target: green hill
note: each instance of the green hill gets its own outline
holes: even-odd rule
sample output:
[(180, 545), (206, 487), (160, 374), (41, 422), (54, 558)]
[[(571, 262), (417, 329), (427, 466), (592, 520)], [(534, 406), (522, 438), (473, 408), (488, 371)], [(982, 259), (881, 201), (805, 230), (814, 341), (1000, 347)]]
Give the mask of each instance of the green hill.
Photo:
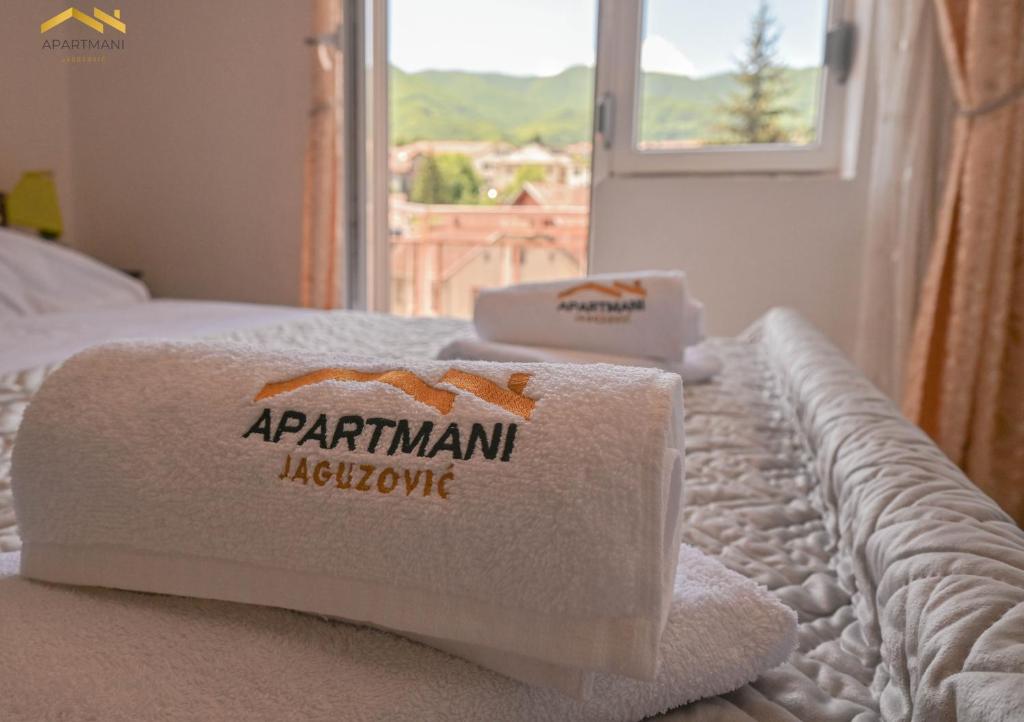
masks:
[[(576, 65), (552, 77), (526, 77), (456, 71), (425, 71), (409, 74), (395, 67), (390, 68), (391, 142), (398, 145), (418, 140), (503, 140), (518, 144), (538, 137), (547, 144), (555, 147), (590, 139), (593, 69)], [(643, 77), (644, 100), (641, 112), (641, 133), (644, 140), (713, 138), (718, 124), (717, 106), (737, 85), (732, 74), (724, 74), (695, 78), (649, 72)], [(786, 119), (786, 126), (797, 132), (807, 132), (814, 118), (820, 68), (788, 69), (785, 80), (789, 90), (786, 104), (794, 110)]]

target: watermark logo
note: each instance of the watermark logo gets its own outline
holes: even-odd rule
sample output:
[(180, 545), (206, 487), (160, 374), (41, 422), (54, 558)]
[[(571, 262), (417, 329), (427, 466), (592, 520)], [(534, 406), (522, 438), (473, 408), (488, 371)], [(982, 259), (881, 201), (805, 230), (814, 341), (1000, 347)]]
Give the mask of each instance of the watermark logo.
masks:
[[(61, 52), (58, 56), (63, 63), (104, 63), (109, 55), (105, 52), (95, 52), (88, 54), (79, 54), (74, 51), (124, 51), (126, 40), (122, 36), (127, 35), (127, 26), (121, 15), (120, 9), (114, 9), (111, 14), (97, 8), (89, 15), (74, 7), (68, 8), (42, 22), (40, 26), (40, 34), (45, 35), (51, 31), (72, 21), (71, 27), (78, 28), (84, 26), (93, 32), (109, 36), (101, 38), (66, 38), (44, 37), (41, 49), (51, 51), (73, 51), (69, 53)], [(106, 33), (108, 29), (114, 33)]]
[(107, 26), (123, 34), (127, 32), (126, 23), (121, 20), (121, 13), (120, 9), (114, 9), (112, 15), (97, 8), (93, 8), (93, 15), (89, 16), (76, 8), (70, 7), (43, 22), (40, 27), (40, 34), (44, 34), (70, 20), (75, 20), (98, 33), (103, 33)]

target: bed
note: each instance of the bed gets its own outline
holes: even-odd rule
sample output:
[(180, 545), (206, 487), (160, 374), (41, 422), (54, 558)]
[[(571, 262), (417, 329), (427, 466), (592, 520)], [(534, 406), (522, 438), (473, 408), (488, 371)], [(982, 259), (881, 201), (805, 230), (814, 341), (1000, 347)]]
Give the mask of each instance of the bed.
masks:
[[(684, 540), (771, 589), (799, 613), (799, 649), (785, 664), (735, 692), (667, 712), (666, 720), (717, 720), (1024, 719), (1024, 533), (816, 331), (793, 311), (773, 310), (738, 337), (709, 341), (724, 362), (724, 370), (712, 383), (686, 388), (687, 475)], [(526, 709), (515, 695), (515, 687), (480, 669), (478, 679), (492, 691), (485, 702), (454, 695), (436, 670), (417, 670), (389, 689), (386, 706), (359, 686), (330, 683), (365, 674), (355, 627), (318, 620), (317, 634), (329, 636), (352, 654), (332, 658), (330, 669), (311, 669), (318, 700), (311, 704), (307, 691), (291, 689), (252, 690), (233, 699), (232, 714), (247, 719), (285, 719), (310, 705), (339, 719), (432, 718), (425, 710), (442, 710), (451, 719), (616, 719), (607, 709)], [(229, 329), (232, 321), (192, 329), (276, 348), (353, 350), (390, 357), (432, 355), (446, 342), (468, 332), (467, 323), (449, 319), (407, 319), (352, 312), (315, 313), (299, 317), (273, 317), (279, 309), (259, 319), (242, 312), (241, 328)], [(19, 544), (9, 491), (9, 460), (22, 410), (60, 357), (28, 355), (26, 365), (0, 372), (0, 550), (16, 550)], [(170, 679), (161, 691), (202, 710), (202, 692)], [(97, 700), (83, 699), (75, 714), (105, 716)], [(16, 670), (0, 670), (0, 680), (25, 687)], [(219, 660), (197, 660), (196, 676)]]
[(69, 248), (0, 227), (0, 372), (21, 370), (57, 362), (90, 345), (116, 339), (133, 338), (185, 338), (243, 329), (308, 316), (313, 311), (288, 307), (226, 302), (153, 299), (141, 281)]

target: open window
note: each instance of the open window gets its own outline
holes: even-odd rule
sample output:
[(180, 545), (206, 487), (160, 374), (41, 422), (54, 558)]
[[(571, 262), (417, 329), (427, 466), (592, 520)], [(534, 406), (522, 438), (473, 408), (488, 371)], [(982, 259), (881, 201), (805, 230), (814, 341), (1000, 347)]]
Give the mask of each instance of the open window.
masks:
[(348, 0), (361, 35), (351, 53), (360, 93), (353, 106), (362, 110), (355, 129), (363, 136), (351, 156), (356, 159), (355, 210), (366, 221), (349, 230), (355, 248), (368, 250), (365, 261), (352, 264), (366, 269), (365, 292), (368, 307), (401, 315), (471, 317), (476, 294), (484, 287), (579, 276), (587, 272), (597, 0), (577, 0), (519, 5), (493, 0), (448, 0), (441, 4), (407, 0)]
[[(639, 259), (635, 248), (623, 259), (614, 245), (624, 236), (611, 208), (631, 207), (637, 194), (625, 182), (601, 187), (607, 177), (759, 174), (766, 184), (774, 173), (798, 173), (820, 179), (851, 178), (856, 166), (860, 108), (864, 91), (863, 61), (853, 62), (853, 17), (869, 26), (871, 0), (730, 0), (724, 3), (675, 0), (578, 0), (520, 6), (494, 1), (454, 0), (441, 6), (409, 0), (343, 0), (349, 22), (348, 78), (354, 94), (346, 157), (350, 206), (347, 229), (349, 306), (412, 315), (470, 315), (475, 294), (488, 286), (581, 275), (604, 264), (622, 268)], [(716, 198), (742, 204), (772, 188), (716, 187)], [(678, 216), (702, 211), (679, 197), (671, 209)], [(814, 192), (803, 187), (798, 201), (815, 204)], [(604, 200), (607, 212), (590, 205), (591, 197)], [(648, 233), (647, 250), (659, 247), (655, 234)], [(483, 62), (497, 53), (500, 63)]]
[(844, 20), (842, 0), (741, 0), (713, 3), (680, 2), (676, 0), (630, 0), (602, 3), (598, 62), (599, 92), (597, 122), (598, 152), (606, 154), (610, 172), (623, 174), (713, 172), (740, 173), (833, 171), (840, 165), (846, 86), (853, 50), (852, 25)]

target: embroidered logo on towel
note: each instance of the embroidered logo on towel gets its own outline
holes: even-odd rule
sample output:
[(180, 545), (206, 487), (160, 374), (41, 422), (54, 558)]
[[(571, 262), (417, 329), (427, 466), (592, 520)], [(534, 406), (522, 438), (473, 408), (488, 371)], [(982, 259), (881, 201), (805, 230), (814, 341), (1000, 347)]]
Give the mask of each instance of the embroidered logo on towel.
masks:
[(557, 310), (574, 314), (574, 320), (578, 322), (597, 323), (619, 323), (628, 322), (634, 312), (644, 311), (647, 292), (639, 280), (629, 283), (616, 281), (610, 284), (586, 282), (561, 291), (557, 296), (558, 300)]
[[(418, 401), (435, 409), (442, 414), (450, 413), (456, 395), (449, 391), (432, 386), (408, 370), (395, 370), (384, 372), (364, 372), (352, 369), (338, 368), (328, 368), (312, 372), (284, 381), (266, 384), (256, 396), (254, 402), (311, 385), (327, 381), (381, 382), (399, 389)], [(522, 393), (531, 375), (523, 373), (512, 373), (505, 389), (486, 378), (454, 369), (449, 369), (438, 383), (447, 383), (471, 394), (488, 403), (499, 406), (529, 421), (536, 401)]]
[[(265, 407), (241, 438), (255, 437), (267, 443), (293, 444), (301, 450), (337, 452), (450, 460), (443, 472), (343, 461), (317, 460), (289, 453), (284, 460), (278, 479), (325, 486), (333, 478), (333, 489), (371, 491), (383, 494), (405, 491), (405, 496), (435, 496), (448, 500), (456, 461), (478, 458), (488, 461), (510, 462), (515, 446), (518, 423), (471, 423), (468, 429), (456, 422), (441, 425), (431, 420), (394, 419), (353, 415), (334, 415), (289, 409), (275, 415), (274, 410)], [(529, 421), (537, 401), (524, 393), (531, 376), (526, 373), (512, 373), (504, 387), (482, 376), (451, 368), (433, 386), (411, 371), (399, 369), (382, 372), (369, 372), (348, 368), (324, 368), (285, 380), (265, 384), (252, 400), (256, 402), (325, 382), (381, 383), (397, 388), (415, 401), (443, 415), (450, 413), (459, 393), (471, 395)]]

